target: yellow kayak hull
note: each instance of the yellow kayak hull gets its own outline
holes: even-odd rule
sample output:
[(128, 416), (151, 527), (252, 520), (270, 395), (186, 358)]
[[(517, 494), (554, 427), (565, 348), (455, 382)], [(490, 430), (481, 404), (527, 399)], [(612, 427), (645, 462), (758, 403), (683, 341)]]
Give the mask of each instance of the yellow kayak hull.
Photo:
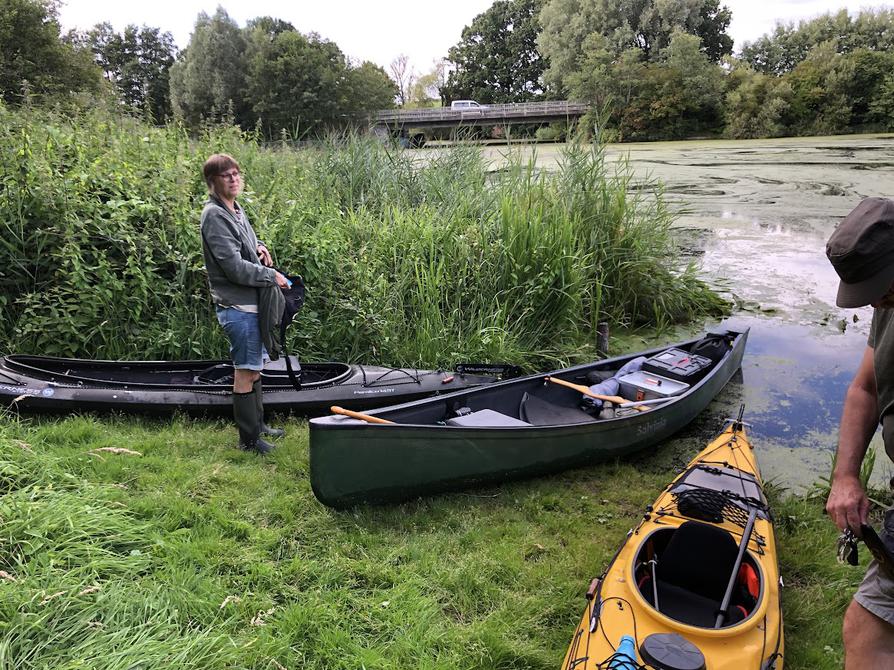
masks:
[[(676, 667), (699, 668), (698, 651), (702, 655), (706, 670), (782, 670), (784, 647), (776, 541), (754, 452), (741, 421), (734, 421), (688, 464), (682, 473), (663, 491), (637, 527), (633, 529), (603, 575), (591, 584), (587, 605), (565, 657), (562, 670), (590, 670)], [(623, 636), (633, 636), (638, 658), (619, 657), (616, 652)], [(732, 590), (728, 609), (723, 610), (717, 587), (709, 594), (711, 582), (726, 585), (722, 591)], [(740, 554), (745, 568), (730, 560), (732, 547)], [(741, 539), (751, 524), (746, 550)], [(715, 615), (725, 612), (718, 628)], [(723, 545), (725, 551), (715, 551), (714, 545)], [(686, 544), (684, 537), (700, 540)]]

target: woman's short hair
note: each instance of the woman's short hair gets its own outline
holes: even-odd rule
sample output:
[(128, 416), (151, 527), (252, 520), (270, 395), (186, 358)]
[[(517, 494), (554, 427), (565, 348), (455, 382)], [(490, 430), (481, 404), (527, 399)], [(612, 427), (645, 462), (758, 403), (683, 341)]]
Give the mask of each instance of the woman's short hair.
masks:
[(203, 166), (203, 173), (204, 179), (209, 188), (212, 189), (212, 182), (213, 178), (234, 168), (238, 170), (240, 169), (238, 162), (232, 156), (222, 153), (218, 153), (210, 156), (205, 162)]

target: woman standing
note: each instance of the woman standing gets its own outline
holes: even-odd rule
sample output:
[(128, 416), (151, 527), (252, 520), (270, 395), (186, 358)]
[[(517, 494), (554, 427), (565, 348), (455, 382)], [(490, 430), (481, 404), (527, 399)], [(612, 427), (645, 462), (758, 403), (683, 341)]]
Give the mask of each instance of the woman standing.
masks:
[(234, 368), (233, 413), (239, 432), (240, 448), (266, 454), (274, 447), (260, 435), (283, 436), (283, 430), (267, 428), (263, 419), (261, 371), (267, 359), (259, 326), (258, 309), (258, 288), (273, 285), (287, 289), (289, 281), (272, 267), (272, 257), (266, 246), (259, 242), (244, 212), (236, 200), (243, 187), (240, 168), (236, 160), (226, 154), (213, 154), (203, 165), (203, 176), (208, 187), (209, 197), (204, 206), (200, 224), (205, 264), (218, 320), (228, 336)]

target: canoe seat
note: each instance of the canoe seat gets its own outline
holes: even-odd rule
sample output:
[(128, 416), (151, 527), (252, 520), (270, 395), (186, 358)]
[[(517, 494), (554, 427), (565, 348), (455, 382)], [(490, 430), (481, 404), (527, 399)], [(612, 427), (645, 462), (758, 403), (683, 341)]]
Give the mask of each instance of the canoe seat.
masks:
[(551, 403), (539, 397), (524, 393), (520, 402), (519, 413), (521, 419), (535, 426), (563, 425), (570, 424), (592, 423), (598, 421), (593, 416), (575, 407), (565, 407)]
[(526, 422), (490, 409), (483, 409), (451, 418), (446, 421), (447, 426), (464, 427), (524, 427), (532, 425)]
[[(656, 571), (659, 610), (671, 618), (695, 626), (713, 628), (721, 604), (736, 561), (738, 546), (731, 535), (715, 526), (697, 521), (686, 521), (674, 532), (667, 545), (658, 558)], [(744, 619), (745, 612), (732, 605), (728, 610), (725, 622), (726, 627)], [(651, 600), (651, 589), (645, 588), (643, 593)]]

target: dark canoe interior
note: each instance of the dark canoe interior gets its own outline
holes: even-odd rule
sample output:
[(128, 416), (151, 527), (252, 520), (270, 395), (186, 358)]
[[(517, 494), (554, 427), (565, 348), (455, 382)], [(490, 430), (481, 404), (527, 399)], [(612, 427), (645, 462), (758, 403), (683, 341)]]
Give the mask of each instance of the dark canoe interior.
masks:
[[(199, 387), (204, 388), (233, 387), (233, 366), (225, 361), (102, 361), (21, 355), (9, 355), (2, 360), (6, 369), (35, 379), (65, 383), (79, 383), (85, 385), (169, 388)], [(352, 366), (339, 362), (299, 364), (296, 358), (292, 357), (293, 368), (303, 388), (340, 383), (352, 375)], [(292, 386), (284, 359), (267, 364), (263, 373), (264, 387)]]
[[(757, 518), (770, 519), (769, 509), (761, 487), (754, 476), (723, 463), (702, 463), (692, 467), (671, 486), (672, 504), (654, 511), (657, 517), (673, 516), (685, 520), (679, 527), (656, 530), (642, 540), (634, 565), (634, 572), (639, 590), (647, 602), (662, 613), (685, 624), (705, 628), (713, 628), (734, 569), (741, 537), (733, 535), (719, 525), (726, 522), (736, 525), (743, 534), (752, 510)], [(740, 570), (722, 626), (736, 625), (756, 611), (765, 592), (764, 575), (751, 552), (745, 552), (744, 561), (752, 576), (751, 585)], [(748, 544), (763, 556), (767, 540), (754, 530)]]
[[(607, 418), (621, 418), (638, 414), (639, 409), (616, 407), (612, 416), (596, 416), (581, 409), (582, 395), (579, 391), (544, 381), (544, 375), (499, 383), (495, 385), (375, 411), (374, 415), (403, 424), (458, 426), (457, 418), (467, 427), (501, 427), (550, 426), (601, 422)], [(640, 356), (655, 356), (671, 348), (689, 351), (701, 338), (668, 347), (603, 361), (571, 369), (552, 375), (579, 385), (590, 386), (614, 374), (627, 362)], [(741, 333), (727, 332), (728, 351), (684, 389), (660, 402), (645, 402), (652, 409), (669, 407), (690, 394), (712, 376), (743, 342), (746, 335)], [(634, 403), (637, 399), (631, 389), (622, 389), (616, 394)]]

